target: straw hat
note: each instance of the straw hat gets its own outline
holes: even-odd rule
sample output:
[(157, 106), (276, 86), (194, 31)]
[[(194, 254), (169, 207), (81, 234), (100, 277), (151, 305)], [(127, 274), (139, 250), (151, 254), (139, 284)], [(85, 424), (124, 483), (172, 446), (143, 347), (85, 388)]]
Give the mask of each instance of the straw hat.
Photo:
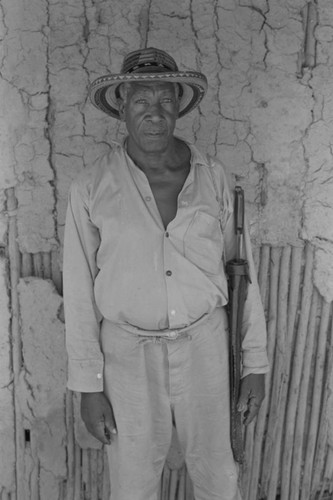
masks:
[(130, 53), (125, 57), (120, 74), (110, 74), (97, 78), (91, 85), (89, 91), (90, 99), (95, 106), (109, 115), (120, 120), (117, 101), (119, 97), (118, 86), (123, 83), (142, 82), (167, 82), (178, 83), (181, 89), (179, 97), (180, 101), (179, 117), (183, 116), (193, 110), (200, 102), (204, 96), (207, 89), (207, 79), (203, 74), (195, 71), (179, 71), (176, 63), (172, 57), (162, 50), (154, 48), (145, 48)]

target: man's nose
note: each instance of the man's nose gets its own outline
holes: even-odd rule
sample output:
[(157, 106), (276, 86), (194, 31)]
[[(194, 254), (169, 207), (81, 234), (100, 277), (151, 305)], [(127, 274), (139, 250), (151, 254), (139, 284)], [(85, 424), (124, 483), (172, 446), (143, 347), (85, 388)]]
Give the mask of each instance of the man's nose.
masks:
[(154, 102), (156, 103), (151, 103), (149, 108), (148, 111), (148, 115), (154, 120), (160, 120), (163, 115), (163, 112), (161, 104), (158, 102)]

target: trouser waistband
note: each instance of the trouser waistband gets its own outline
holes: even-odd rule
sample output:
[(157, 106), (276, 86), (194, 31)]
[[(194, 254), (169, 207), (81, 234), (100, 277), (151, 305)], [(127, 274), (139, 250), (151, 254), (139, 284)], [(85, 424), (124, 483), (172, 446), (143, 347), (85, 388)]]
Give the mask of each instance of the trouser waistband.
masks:
[(179, 328), (160, 330), (146, 330), (127, 323), (116, 325), (120, 328), (139, 337), (150, 338), (158, 340), (158, 339), (175, 340), (182, 338), (189, 337), (189, 332), (198, 326), (204, 323), (211, 317), (215, 314), (217, 314), (220, 308), (217, 308), (209, 314), (205, 314), (197, 320), (189, 325)]

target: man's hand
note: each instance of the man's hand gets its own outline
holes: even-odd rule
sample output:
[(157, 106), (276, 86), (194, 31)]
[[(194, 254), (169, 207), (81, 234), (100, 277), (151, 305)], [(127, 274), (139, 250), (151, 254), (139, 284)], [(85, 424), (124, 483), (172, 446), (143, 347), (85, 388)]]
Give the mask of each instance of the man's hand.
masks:
[(103, 444), (111, 444), (112, 436), (117, 433), (112, 407), (109, 401), (106, 397), (103, 392), (97, 392), (93, 393), (81, 393), (81, 417), (90, 433)]
[(244, 416), (244, 424), (248, 425), (251, 423), (258, 413), (263, 400), (265, 396), (265, 374), (249, 374), (241, 380), (240, 395), (238, 402), (237, 410), (241, 412), (245, 411)]

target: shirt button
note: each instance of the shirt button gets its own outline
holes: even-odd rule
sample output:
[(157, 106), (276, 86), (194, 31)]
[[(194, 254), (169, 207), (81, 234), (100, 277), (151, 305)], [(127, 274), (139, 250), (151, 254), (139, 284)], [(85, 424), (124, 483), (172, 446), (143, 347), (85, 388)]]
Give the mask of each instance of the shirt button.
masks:
[(102, 374), (100, 373), (97, 374), (97, 379), (101, 379), (102, 378)]
[(172, 271), (171, 270), (167, 270), (166, 273), (167, 276), (171, 276), (172, 275)]
[(151, 202), (151, 197), (150, 196), (146, 196), (145, 199), (145, 200), (149, 202), (150, 200)]
[(167, 237), (169, 237), (169, 232), (165, 232), (165, 237), (169, 238)]
[(171, 338), (175, 338), (177, 336), (177, 332), (173, 331), (172, 330), (169, 334)]
[(170, 313), (173, 317), (174, 316), (176, 315), (176, 311), (175, 310), (171, 310)]

